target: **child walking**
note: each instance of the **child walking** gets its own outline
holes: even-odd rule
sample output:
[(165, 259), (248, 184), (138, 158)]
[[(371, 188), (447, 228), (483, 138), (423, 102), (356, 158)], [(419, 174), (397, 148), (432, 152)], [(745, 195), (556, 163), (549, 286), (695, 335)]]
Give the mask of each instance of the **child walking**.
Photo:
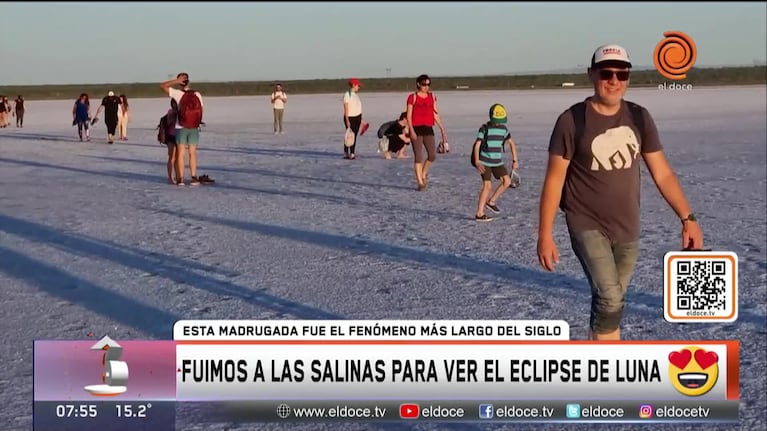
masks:
[[(511, 180), (503, 159), (504, 146), (508, 144), (512, 157), (511, 170), (515, 172), (518, 168), (518, 162), (516, 145), (507, 128), (507, 114), (504, 106), (500, 104), (493, 104), (490, 109), (489, 114), (490, 120), (479, 129), (472, 152), (473, 164), (480, 173), (482, 180), (482, 187), (479, 195), (477, 208), (475, 214), (475, 220), (483, 222), (494, 220), (485, 214), (485, 207), (494, 213), (500, 213), (500, 209), (497, 205), (498, 200), (511, 184)], [(491, 175), (500, 180), (500, 183), (492, 193)]]

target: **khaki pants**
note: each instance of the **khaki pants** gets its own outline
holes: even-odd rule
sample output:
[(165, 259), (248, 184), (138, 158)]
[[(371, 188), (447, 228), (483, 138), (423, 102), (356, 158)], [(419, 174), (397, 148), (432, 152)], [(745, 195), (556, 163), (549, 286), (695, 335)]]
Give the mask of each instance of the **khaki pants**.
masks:
[(283, 119), (284, 109), (273, 109), (274, 117), (274, 131), (275, 133), (284, 131), (283, 130)]
[(128, 112), (123, 114), (118, 114), (118, 128), (119, 138), (124, 139), (122, 138), (127, 138), (127, 127), (129, 120), (129, 116)]

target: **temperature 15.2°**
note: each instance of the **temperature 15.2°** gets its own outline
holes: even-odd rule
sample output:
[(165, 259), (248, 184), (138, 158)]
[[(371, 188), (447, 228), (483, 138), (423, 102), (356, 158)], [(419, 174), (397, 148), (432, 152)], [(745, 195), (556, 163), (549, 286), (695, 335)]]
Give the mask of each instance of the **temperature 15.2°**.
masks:
[(115, 407), (117, 411), (117, 417), (124, 418), (147, 418), (147, 413), (152, 407), (152, 403), (141, 403), (139, 404), (116, 404)]

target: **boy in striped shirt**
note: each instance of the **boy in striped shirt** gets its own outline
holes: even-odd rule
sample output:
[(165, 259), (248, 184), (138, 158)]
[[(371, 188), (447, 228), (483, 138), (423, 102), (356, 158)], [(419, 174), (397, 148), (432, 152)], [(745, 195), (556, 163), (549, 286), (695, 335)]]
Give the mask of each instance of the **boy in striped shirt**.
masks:
[[(483, 211), (487, 208), (496, 214), (501, 212), (496, 202), (511, 184), (511, 180), (503, 159), (504, 146), (508, 144), (512, 155), (511, 171), (516, 171), (518, 167), (516, 144), (510, 135), (506, 126), (507, 116), (504, 106), (500, 104), (493, 104), (489, 112), (490, 120), (479, 129), (473, 148), (473, 161), (483, 180), (475, 216), (475, 221), (493, 221), (492, 217), (487, 216)], [(492, 194), (491, 175), (502, 181)]]

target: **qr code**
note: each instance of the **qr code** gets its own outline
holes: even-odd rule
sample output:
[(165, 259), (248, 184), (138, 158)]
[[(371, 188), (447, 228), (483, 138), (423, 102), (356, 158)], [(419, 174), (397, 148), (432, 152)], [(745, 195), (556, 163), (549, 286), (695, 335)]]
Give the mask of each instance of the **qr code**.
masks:
[(677, 322), (722, 322), (737, 320), (737, 255), (729, 252), (680, 252), (667, 254), (664, 263), (664, 309), (666, 320)]

